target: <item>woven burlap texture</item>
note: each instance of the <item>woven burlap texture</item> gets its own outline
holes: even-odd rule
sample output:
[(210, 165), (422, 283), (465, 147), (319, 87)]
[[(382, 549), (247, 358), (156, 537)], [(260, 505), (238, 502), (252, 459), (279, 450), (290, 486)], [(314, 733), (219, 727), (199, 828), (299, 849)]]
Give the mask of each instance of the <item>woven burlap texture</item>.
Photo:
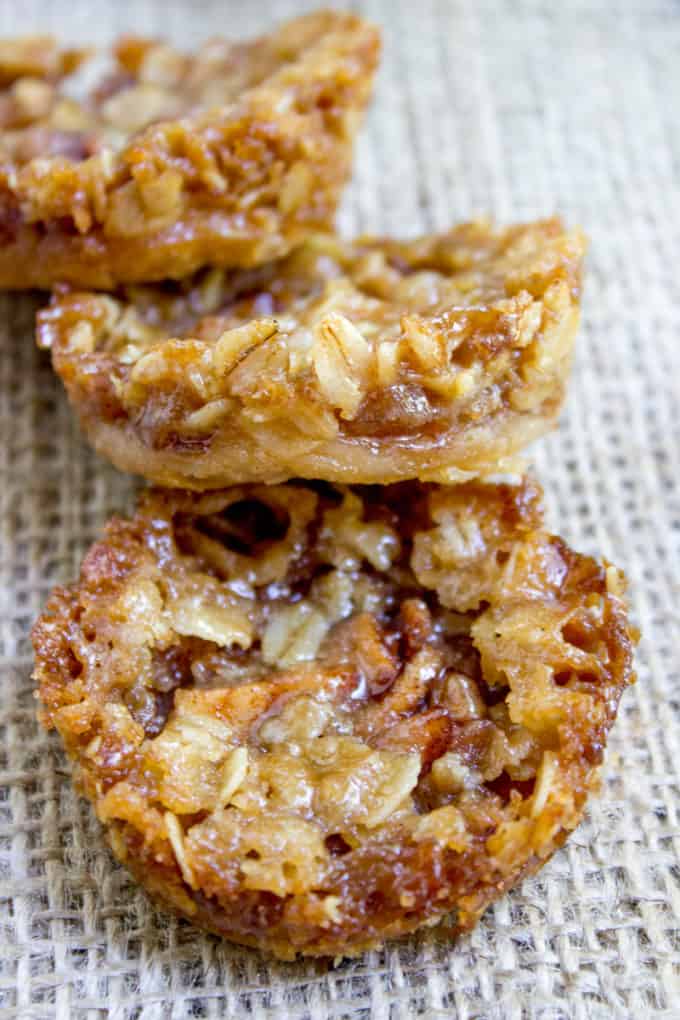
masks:
[[(602, 553), (627, 569), (636, 619), (645, 634), (638, 654), (639, 684), (626, 694), (607, 758), (602, 795), (583, 826), (541, 874), (495, 906), (475, 932), (455, 945), (427, 934), (333, 968), (323, 963), (280, 964), (208, 937), (154, 909), (107, 852), (89, 806), (76, 798), (58, 741), (37, 728), (28, 631), (52, 586), (75, 576), (82, 554), (112, 510), (129, 507), (134, 484), (97, 459), (80, 439), (60, 386), (32, 342), (33, 300), (5, 297), (0, 302), (0, 569), (2, 690), (0, 709), (0, 1018), (148, 1020), (183, 1017), (402, 1020), (415, 1016), (521, 1020), (532, 1018), (680, 1017), (680, 677), (678, 672), (680, 553), (680, 223), (678, 101), (680, 94), (680, 6), (673, 0), (602, 2), (373, 0), (359, 6), (384, 27), (385, 52), (375, 102), (358, 149), (354, 179), (341, 218), (342, 229), (411, 234), (488, 212), (503, 223), (558, 212), (584, 225), (591, 239), (584, 318), (570, 398), (559, 430), (532, 451), (537, 471), (546, 488), (552, 525), (580, 550)], [(312, 5), (290, 2), (139, 0), (122, 3), (8, 1), (0, 6), (1, 33), (50, 29), (71, 40), (105, 42), (124, 29), (165, 34), (186, 47), (211, 34), (245, 35)]]

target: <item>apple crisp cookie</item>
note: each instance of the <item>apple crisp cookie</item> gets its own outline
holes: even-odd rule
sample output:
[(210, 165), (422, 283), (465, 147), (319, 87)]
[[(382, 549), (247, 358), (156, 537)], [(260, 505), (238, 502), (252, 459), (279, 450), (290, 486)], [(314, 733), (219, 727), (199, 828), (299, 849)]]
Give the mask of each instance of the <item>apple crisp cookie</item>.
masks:
[(496, 231), (483, 221), (463, 224), (446, 233), (407, 242), (368, 238), (350, 242), (319, 234), (283, 260), (252, 271), (229, 273), (214, 268), (177, 284), (128, 288), (114, 296), (82, 291), (60, 291), (38, 317), (38, 343), (48, 349), (84, 429), (97, 450), (123, 470), (140, 474), (161, 485), (201, 490), (246, 482), (280, 482), (296, 476), (348, 483), (388, 483), (412, 478), (452, 483), (492, 471), (554, 425), (564, 394), (578, 320), (584, 241), (579, 231), (567, 231), (556, 219)]
[(540, 491), (532, 479), (518, 478), (505, 483), (479, 481), (451, 487), (418, 484), (347, 488), (318, 483), (242, 487), (210, 493), (150, 491), (131, 520), (114, 519), (86, 557), (78, 583), (54, 592), (33, 634), (43, 722), (61, 733), (83, 793), (92, 800), (115, 853), (154, 896), (194, 922), (242, 944), (262, 947), (281, 957), (352, 954), (448, 916), (456, 930), (467, 930), (491, 901), (546, 861), (580, 821), (622, 693), (633, 676), (623, 577), (616, 568), (577, 553), (543, 529)]
[(117, 283), (185, 276), (204, 264), (248, 267), (285, 254), (312, 231), (331, 227), (339, 198), (350, 172), (353, 140), (369, 97), (379, 52), (378, 29), (353, 14), (325, 11), (294, 19), (261, 38), (240, 44), (213, 38), (190, 56), (156, 40), (124, 36), (113, 50), (117, 69), (80, 102), (69, 93), (68, 76), (85, 58), (85, 51), (60, 50), (50, 37), (31, 37), (0, 42), (0, 288), (46, 287), (60, 281), (108, 289)]

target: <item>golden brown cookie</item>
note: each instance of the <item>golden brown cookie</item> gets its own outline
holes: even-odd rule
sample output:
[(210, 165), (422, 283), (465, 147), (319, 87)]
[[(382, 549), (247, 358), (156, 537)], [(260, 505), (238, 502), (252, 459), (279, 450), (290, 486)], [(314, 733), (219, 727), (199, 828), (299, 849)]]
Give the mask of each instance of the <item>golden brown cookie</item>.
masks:
[(180, 284), (130, 288), (118, 296), (78, 292), (59, 293), (38, 318), (38, 342), (48, 348), (85, 431), (97, 450), (119, 467), (163, 485), (205, 490), (241, 482), (276, 482), (298, 477), (357, 483), (393, 482), (413, 478), (452, 482), (488, 472), (553, 426), (563, 398), (578, 320), (583, 241), (579, 232), (567, 232), (557, 219), (495, 231), (483, 222), (464, 224), (445, 234), (408, 242), (366, 238), (353, 243), (319, 235), (284, 260), (252, 272), (228, 274), (212, 269)]
[(212, 39), (190, 57), (156, 40), (125, 37), (115, 47), (116, 70), (82, 101), (71, 99), (62, 81), (84, 59), (83, 51), (60, 51), (48, 36), (0, 42), (0, 288), (48, 287), (58, 281), (105, 288), (124, 282), (184, 276), (204, 264), (246, 267), (283, 255), (313, 230), (329, 228), (350, 169), (353, 139), (368, 99), (379, 52), (378, 31), (356, 15), (326, 11), (294, 19), (266, 36), (241, 44)]
[(84, 561), (79, 583), (54, 592), (33, 634), (44, 723), (60, 730), (83, 793), (92, 800), (115, 853), (155, 897), (191, 920), (234, 941), (268, 949), (280, 956), (351, 954), (450, 915), (454, 929), (467, 930), (491, 901), (546, 861), (580, 821), (624, 687), (632, 680), (632, 632), (627, 622), (622, 576), (615, 568), (578, 554), (543, 529), (539, 490), (532, 481), (513, 484), (470, 483), (454, 487), (407, 485), (350, 489), (317, 484), (245, 487), (202, 495), (156, 491), (145, 496), (134, 518), (113, 520)]

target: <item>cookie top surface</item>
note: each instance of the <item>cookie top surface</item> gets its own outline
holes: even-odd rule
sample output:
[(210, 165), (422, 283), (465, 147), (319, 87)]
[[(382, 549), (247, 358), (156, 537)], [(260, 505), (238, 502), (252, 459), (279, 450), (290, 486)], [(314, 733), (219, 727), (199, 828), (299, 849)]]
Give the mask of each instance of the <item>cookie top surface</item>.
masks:
[(369, 96), (379, 50), (378, 30), (357, 16), (326, 11), (297, 18), (259, 38), (241, 44), (213, 38), (190, 56), (156, 40), (124, 36), (114, 48), (115, 69), (81, 99), (67, 78), (87, 57), (86, 51), (61, 50), (49, 36), (0, 41), (0, 229), (4, 238), (0, 259), (0, 287), (46, 287), (60, 281), (110, 288), (117, 282), (182, 276), (205, 264), (249, 267), (285, 253), (313, 230), (329, 227), (350, 169), (352, 141)]
[(527, 479), (513, 484), (470, 483), (455, 487), (407, 485), (345, 489), (326, 485), (250, 486), (208, 494), (151, 492), (130, 520), (115, 519), (85, 559), (78, 584), (55, 591), (33, 633), (44, 722), (58, 729), (77, 768), (78, 781), (104, 823), (113, 849), (153, 894), (194, 921), (236, 941), (273, 950), (277, 955), (353, 953), (451, 913), (458, 929), (468, 928), (491, 900), (550, 856), (581, 817), (624, 686), (631, 681), (631, 643), (620, 572), (574, 552), (543, 529), (538, 487)]
[(52, 351), (53, 363), (94, 446), (122, 469), (142, 474), (159, 484), (200, 489), (244, 482), (271, 482), (300, 477), (355, 483), (392, 482), (416, 477), (436, 481), (457, 481), (492, 470), (554, 424), (564, 393), (578, 320), (584, 241), (579, 231), (567, 231), (558, 219), (495, 230), (483, 221), (463, 224), (446, 233), (405, 242), (369, 237), (352, 243), (319, 234), (286, 259), (247, 273), (204, 272), (178, 284), (129, 288), (115, 296), (79, 291), (59, 293), (38, 319), (38, 342)]

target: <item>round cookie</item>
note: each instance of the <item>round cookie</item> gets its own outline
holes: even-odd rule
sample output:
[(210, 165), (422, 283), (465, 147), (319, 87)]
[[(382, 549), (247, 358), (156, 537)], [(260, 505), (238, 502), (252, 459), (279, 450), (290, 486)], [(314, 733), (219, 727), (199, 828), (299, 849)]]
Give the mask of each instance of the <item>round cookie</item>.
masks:
[(60, 50), (48, 35), (5, 40), (0, 45), (0, 288), (48, 287), (59, 282), (109, 289), (119, 283), (182, 277), (205, 264), (245, 268), (285, 254), (314, 230), (331, 229), (339, 198), (350, 174), (354, 138), (369, 98), (380, 46), (378, 29), (350, 13), (321, 11), (286, 22), (266, 35), (241, 43), (212, 37), (189, 56), (156, 39), (123, 36), (114, 47), (112, 72), (83, 97), (76, 83), (63, 82), (85, 57), (85, 51)]
[(539, 489), (530, 479), (512, 483), (477, 482), (449, 488), (434, 485), (340, 488), (318, 483), (244, 487), (207, 494), (149, 492), (131, 520), (114, 519), (86, 557), (78, 583), (54, 592), (33, 634), (43, 722), (58, 729), (75, 764), (78, 787), (94, 804), (115, 854), (155, 897), (194, 922), (237, 942), (270, 950), (279, 956), (352, 954), (450, 915), (455, 929), (467, 930), (491, 901), (546, 861), (580, 821), (623, 690), (632, 680), (633, 633), (627, 621), (623, 577), (615, 568), (578, 554), (543, 529)]
[(450, 483), (499, 470), (499, 465), (553, 426), (562, 403), (578, 321), (583, 237), (553, 220), (493, 231), (486, 223), (465, 223), (446, 234), (403, 243), (371, 238), (352, 243), (329, 236), (315, 237), (286, 259), (250, 273), (226, 274), (216, 269), (175, 285), (131, 288), (115, 297), (89, 292), (60, 292), (38, 318), (38, 343), (48, 349), (85, 432), (97, 450), (123, 470), (143, 475), (157, 484), (201, 490), (246, 482), (278, 482), (297, 477), (348, 483), (389, 483), (413, 478)]

